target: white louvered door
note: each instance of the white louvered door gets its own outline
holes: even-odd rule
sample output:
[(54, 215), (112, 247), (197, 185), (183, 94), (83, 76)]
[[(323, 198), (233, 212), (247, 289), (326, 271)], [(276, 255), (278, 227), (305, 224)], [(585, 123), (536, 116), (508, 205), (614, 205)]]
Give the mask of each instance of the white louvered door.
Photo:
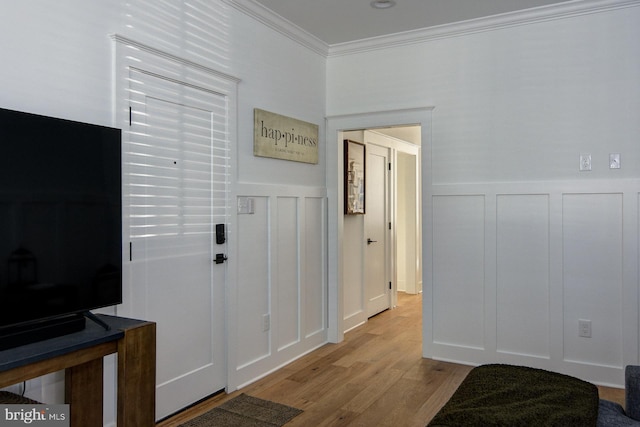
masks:
[(226, 223), (227, 185), (228, 181), (227, 102), (224, 96), (212, 91), (131, 69), (130, 74), (131, 129), (129, 141), (125, 141), (126, 204), (128, 208), (131, 249), (130, 278), (131, 307), (134, 315), (157, 322), (157, 419), (163, 418), (226, 386), (224, 327), (224, 295), (225, 265), (212, 262), (216, 253), (225, 253), (225, 244), (217, 245), (215, 239), (215, 223)]

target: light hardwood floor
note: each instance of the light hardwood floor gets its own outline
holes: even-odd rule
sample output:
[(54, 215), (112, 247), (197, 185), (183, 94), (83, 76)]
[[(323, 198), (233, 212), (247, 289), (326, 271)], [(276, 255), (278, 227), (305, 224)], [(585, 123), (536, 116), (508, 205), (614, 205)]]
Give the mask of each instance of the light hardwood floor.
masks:
[[(345, 335), (345, 340), (339, 344), (328, 344), (266, 377), (234, 393), (214, 396), (158, 424), (158, 427), (175, 427), (242, 393), (299, 408), (305, 411), (290, 422), (286, 426), (425, 426), (453, 393), (472, 367), (424, 359), (421, 355), (421, 316), (422, 297), (398, 293), (398, 307), (382, 313)], [(599, 387), (601, 397), (624, 404), (624, 390)]]

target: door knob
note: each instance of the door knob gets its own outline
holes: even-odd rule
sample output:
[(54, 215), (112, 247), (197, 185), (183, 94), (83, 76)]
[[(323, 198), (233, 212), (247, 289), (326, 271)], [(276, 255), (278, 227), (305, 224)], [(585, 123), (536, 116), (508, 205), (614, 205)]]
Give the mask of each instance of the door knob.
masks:
[(372, 240), (369, 238), (368, 237), (367, 242), (368, 246), (369, 244), (377, 242), (376, 240)]

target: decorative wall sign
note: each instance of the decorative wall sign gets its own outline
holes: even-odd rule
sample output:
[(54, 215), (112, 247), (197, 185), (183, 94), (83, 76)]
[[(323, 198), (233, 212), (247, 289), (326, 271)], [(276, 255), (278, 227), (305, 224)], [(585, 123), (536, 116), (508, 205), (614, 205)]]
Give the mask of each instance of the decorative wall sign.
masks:
[(349, 140), (344, 140), (344, 214), (365, 214), (365, 156), (366, 148), (364, 144)]
[(314, 164), (318, 164), (318, 125), (254, 108), (254, 155), (257, 156), (281, 159)]

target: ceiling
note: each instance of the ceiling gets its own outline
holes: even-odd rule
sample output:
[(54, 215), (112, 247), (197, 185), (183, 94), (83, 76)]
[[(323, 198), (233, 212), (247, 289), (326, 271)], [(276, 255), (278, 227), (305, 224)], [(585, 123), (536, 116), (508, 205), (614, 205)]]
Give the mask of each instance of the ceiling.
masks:
[[(414, 30), (459, 22), (567, 2), (567, 0), (395, 0), (396, 6), (387, 9), (379, 10), (370, 6), (371, 0), (253, 0), (301, 28), (327, 44), (332, 45)], [(581, 0), (571, 0), (572, 4)]]

